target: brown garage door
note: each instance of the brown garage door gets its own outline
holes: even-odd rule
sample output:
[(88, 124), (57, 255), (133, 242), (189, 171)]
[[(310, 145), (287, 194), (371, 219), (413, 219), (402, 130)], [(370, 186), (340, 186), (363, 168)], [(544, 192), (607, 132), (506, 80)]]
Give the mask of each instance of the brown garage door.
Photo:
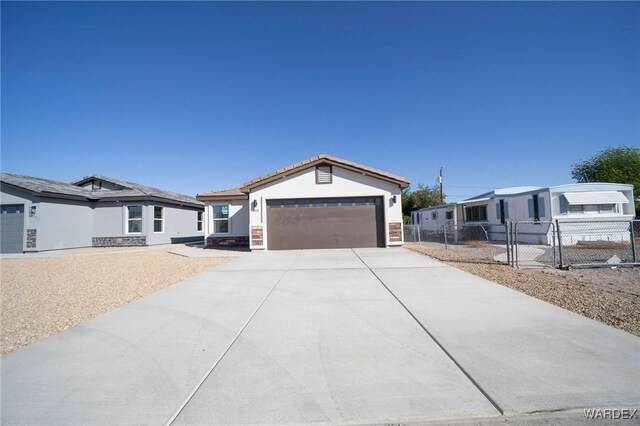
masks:
[(267, 200), (267, 238), (268, 248), (277, 250), (292, 249), (339, 248), (376, 247), (384, 247), (384, 225), (382, 197), (352, 197), (350, 198), (328, 198), (271, 200)]

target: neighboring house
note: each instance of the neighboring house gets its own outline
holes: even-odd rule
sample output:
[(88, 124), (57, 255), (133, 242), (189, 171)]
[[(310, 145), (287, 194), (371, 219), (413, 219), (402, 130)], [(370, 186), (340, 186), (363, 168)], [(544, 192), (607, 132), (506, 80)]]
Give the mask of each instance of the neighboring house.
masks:
[(403, 241), (401, 197), (402, 189), (409, 187), (410, 182), (406, 179), (392, 174), (328, 155), (319, 155), (247, 182), (237, 188), (200, 194), (196, 196), (198, 200), (205, 202), (205, 246), (232, 245), (248, 245), (252, 250), (281, 249), (380, 247), (401, 245)]
[[(565, 223), (562, 229), (563, 244), (574, 244), (579, 241), (604, 239), (612, 241), (629, 240), (628, 224), (610, 224), (604, 229), (596, 230), (594, 225), (592, 230), (587, 229), (586, 222), (622, 222), (632, 220), (635, 216), (633, 186), (624, 184), (602, 183), (580, 183), (546, 187), (517, 187), (498, 189), (458, 202), (445, 205), (425, 208), (412, 212), (412, 221), (423, 229), (441, 232), (446, 224), (480, 224), (495, 225), (502, 224), (506, 221), (519, 222), (540, 222), (539, 228), (528, 226), (525, 232), (519, 232), (519, 241), (542, 244), (550, 244), (553, 229), (547, 222), (558, 220)], [(493, 240), (504, 240), (505, 233), (494, 227), (490, 235)]]
[(0, 247), (2, 253), (13, 253), (95, 246), (121, 246), (162, 244), (200, 239), (203, 235), (203, 204), (194, 198), (134, 183), (97, 175), (88, 176), (70, 184), (61, 182), (3, 172), (0, 176), (0, 229)]

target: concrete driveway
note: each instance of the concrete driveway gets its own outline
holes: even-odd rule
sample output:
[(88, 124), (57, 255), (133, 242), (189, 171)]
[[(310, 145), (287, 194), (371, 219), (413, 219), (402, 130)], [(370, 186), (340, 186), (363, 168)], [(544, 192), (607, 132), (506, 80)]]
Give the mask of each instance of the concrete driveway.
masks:
[(437, 422), (581, 422), (583, 408), (640, 408), (640, 338), (631, 335), (474, 276), (405, 249), (360, 249), (253, 253), (199, 275), (2, 358), (2, 424), (146, 424), (161, 425), (266, 423), (271, 424), (325, 423), (330, 424)]

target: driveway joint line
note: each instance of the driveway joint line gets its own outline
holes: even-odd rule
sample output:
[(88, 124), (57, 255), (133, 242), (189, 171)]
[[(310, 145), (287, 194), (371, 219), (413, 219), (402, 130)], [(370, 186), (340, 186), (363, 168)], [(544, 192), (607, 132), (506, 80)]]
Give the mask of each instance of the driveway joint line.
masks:
[(196, 394), (213, 371), (229, 351), (249, 324), (254, 317), (258, 312), (275, 289), (289, 269), (298, 258), (301, 252), (299, 251), (296, 257), (287, 267), (282, 273), (278, 279), (271, 288), (235, 336), (222, 353), (211, 366), (200, 381), (168, 421), (165, 425), (167, 426), (171, 426)]
[(360, 256), (356, 251), (352, 249), (354, 253), (384, 287), (396, 300), (414, 320), (423, 330), (436, 344), (453, 363), (481, 393), (499, 413), (502, 417), (505, 413), (498, 404), (462, 366), (445, 348), (426, 327), (411, 311), (393, 292)]

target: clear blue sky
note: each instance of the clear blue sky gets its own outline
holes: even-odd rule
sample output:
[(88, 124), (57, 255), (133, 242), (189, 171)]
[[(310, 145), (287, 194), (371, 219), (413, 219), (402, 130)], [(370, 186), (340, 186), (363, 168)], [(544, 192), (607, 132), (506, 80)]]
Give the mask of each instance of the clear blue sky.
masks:
[(320, 153), (329, 153), (408, 177), (415, 183), (435, 184), (439, 166), (445, 167), (445, 189), (451, 202), (496, 187), (530, 184), (543, 186), (570, 182), (570, 165), (610, 145), (640, 145), (640, 3), (623, 2), (581, 3), (568, 2), (484, 3), (322, 3), (2, 2), (2, 129), (1, 164), (2, 170), (66, 181), (95, 172), (189, 194), (236, 185), (251, 178)]

